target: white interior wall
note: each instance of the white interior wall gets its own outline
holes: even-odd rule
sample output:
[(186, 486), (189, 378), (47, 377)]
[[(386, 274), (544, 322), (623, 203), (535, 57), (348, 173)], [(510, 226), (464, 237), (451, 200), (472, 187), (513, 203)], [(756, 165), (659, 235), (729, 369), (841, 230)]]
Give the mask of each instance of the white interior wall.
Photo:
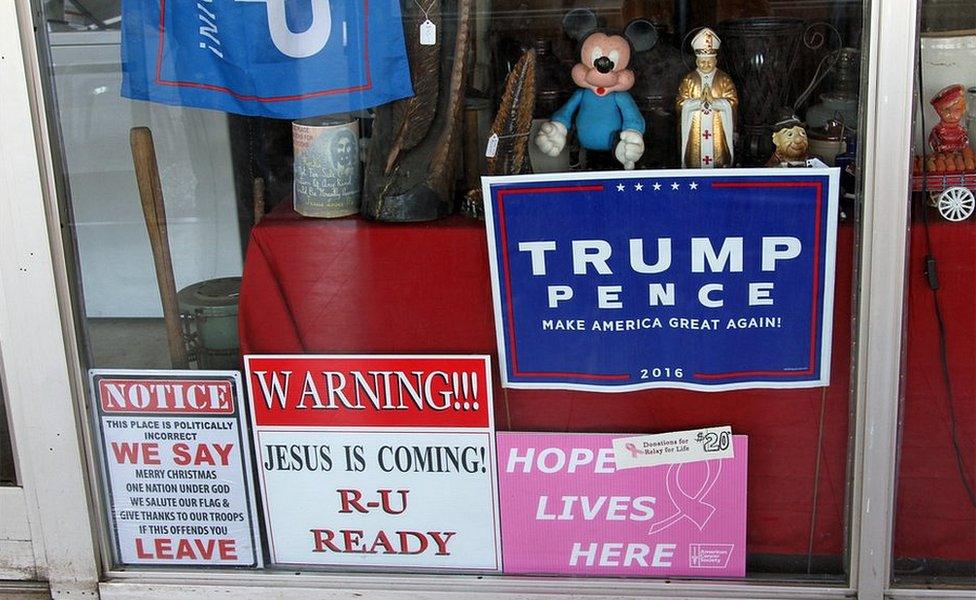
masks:
[(162, 313), (150, 248), (134, 174), (129, 143), (129, 128), (148, 125), (153, 131), (169, 227), (169, 236), (177, 288), (210, 278), (240, 275), (242, 265), (227, 119), (224, 113), (131, 101), (120, 96), (121, 74), (119, 32), (85, 32), (51, 33), (56, 94), (71, 196), (72, 222), (77, 241), (86, 317), (160, 317)]

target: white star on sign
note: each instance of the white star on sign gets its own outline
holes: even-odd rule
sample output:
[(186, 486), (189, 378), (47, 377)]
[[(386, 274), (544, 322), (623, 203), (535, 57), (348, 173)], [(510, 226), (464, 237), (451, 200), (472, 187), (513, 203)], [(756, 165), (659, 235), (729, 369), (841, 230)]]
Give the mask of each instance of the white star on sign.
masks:
[(643, 184), (641, 183), (637, 183), (634, 187), (635, 191), (642, 191), (643, 189)]
[(661, 184), (656, 182), (653, 184), (653, 188), (655, 191), (659, 191), (661, 188)]
[(621, 183), (616, 186), (617, 191), (620, 192), (624, 191), (625, 187), (624, 184)]
[(692, 182), (689, 184), (689, 188), (693, 190), (696, 190), (698, 186), (697, 182)]
[(680, 186), (677, 182), (673, 182), (671, 185), (671, 189), (674, 190), (679, 190)]

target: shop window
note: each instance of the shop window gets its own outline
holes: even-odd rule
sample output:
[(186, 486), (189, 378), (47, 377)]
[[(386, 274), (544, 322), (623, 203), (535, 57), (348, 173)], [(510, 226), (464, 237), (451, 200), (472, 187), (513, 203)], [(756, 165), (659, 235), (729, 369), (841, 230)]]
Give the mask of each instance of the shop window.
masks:
[[(243, 370), (242, 358), (269, 355), (488, 355), (491, 363), (481, 378), (456, 378), (451, 392), (463, 395), (493, 383), (495, 431), (631, 436), (726, 426), (749, 441), (732, 510), (746, 546), (698, 541), (684, 551), (699, 578), (738, 575), (841, 585), (847, 578), (852, 379), (857, 345), (852, 324), (858, 301), (854, 267), (859, 247), (861, 196), (858, 174), (865, 45), (864, 2), (843, 0), (526, 2), (474, 0), (199, 2), (45, 1), (45, 49), (51, 60), (49, 90), (64, 161), (62, 195), (74, 265), (72, 304), (80, 317), (85, 367), (93, 369)], [(673, 194), (674, 201), (646, 220), (646, 255), (620, 263), (639, 276), (654, 272), (649, 253), (671, 232), (653, 227), (674, 219), (674, 263), (689, 271), (774, 273), (777, 264), (816, 249), (794, 312), (756, 313), (773, 302), (767, 279), (730, 279), (728, 300), (751, 308), (721, 314), (722, 345), (706, 336), (716, 326), (701, 311), (721, 306), (719, 288), (691, 274), (676, 289), (644, 283), (640, 298), (664, 305), (662, 327), (676, 331), (667, 348), (650, 350), (643, 335), (656, 325), (644, 312), (596, 320), (625, 343), (593, 360), (630, 356), (631, 388), (598, 394), (599, 375), (580, 385), (572, 370), (547, 390), (515, 385), (521, 375), (502, 330), (501, 283), (494, 291), (487, 239), (505, 225), (480, 177), (534, 174), (555, 182), (600, 180), (606, 194)], [(116, 506), (110, 462), (148, 457), (144, 446), (125, 446), (100, 412), (91, 420), (99, 435), (90, 454), (101, 480), (104, 519), (136, 519), (161, 498), (187, 481), (131, 481), (142, 505)], [(337, 565), (290, 555), (272, 539), (273, 504), (309, 491), (261, 496), (261, 469), (291, 458), (261, 445), (245, 478), (263, 511), (254, 540), (259, 564), (291, 570)], [(668, 547), (612, 544), (576, 549), (577, 575), (609, 575), (663, 576)], [(610, 494), (597, 487), (586, 499), (533, 504), (539, 522), (598, 515), (610, 521), (651, 519), (650, 501), (628, 491)], [(603, 246), (596, 245), (565, 274), (578, 288), (556, 282), (540, 289), (556, 306), (572, 298), (611, 310), (632, 290), (598, 290)], [(365, 546), (355, 518), (335, 526), (305, 527), (314, 557)], [(142, 541), (134, 548), (115, 547), (106, 558), (113, 568), (172, 562), (179, 548)], [(723, 216), (682, 220), (700, 190), (730, 172)], [(451, 535), (368, 537), (371, 554), (439, 548)], [(545, 271), (546, 256), (572, 263), (545, 238), (527, 237), (525, 281)], [(686, 368), (677, 355), (725, 364), (752, 355), (777, 367), (703, 373)], [(539, 364), (571, 365), (593, 345), (570, 340), (536, 351)], [(91, 404), (120, 409), (126, 396), (104, 372), (93, 377)], [(347, 423), (346, 454), (304, 456), (302, 466), (356, 465), (356, 425)], [(369, 498), (329, 488), (347, 515), (402, 497)], [(713, 470), (684, 470), (701, 490), (680, 489), (706, 513)], [(756, 209), (756, 201), (807, 202), (818, 188), (816, 208), (802, 214)], [(610, 205), (589, 222), (615, 221), (613, 236), (635, 226)], [(710, 517), (683, 514), (678, 507), (675, 522), (701, 531)], [(536, 539), (517, 530), (507, 535), (501, 513), (502, 548)], [(792, 201), (774, 191), (815, 172)], [(490, 572), (472, 550), (456, 571)], [(408, 453), (387, 458), (407, 471), (418, 456)], [(221, 551), (202, 544), (186, 547), (186, 558)], [(612, 249), (617, 257), (635, 253), (624, 235)], [(564, 573), (531, 563), (522, 574)], [(395, 563), (398, 571), (415, 572), (431, 564)], [(779, 226), (811, 235), (809, 248)], [(663, 496), (652, 500), (661, 516), (672, 509)], [(772, 330), (796, 327), (780, 346)], [(680, 298), (690, 312), (682, 315), (666, 306)], [(741, 573), (723, 570), (737, 551)], [(746, 449), (719, 435), (717, 447)], [(243, 371), (252, 392), (263, 380)], [(255, 422), (237, 421), (248, 440)], [(344, 563), (365, 571), (381, 562)], [(577, 327), (568, 317), (548, 329)], [(553, 377), (556, 366), (528, 376)], [(185, 519), (165, 527), (198, 527)], [(139, 441), (156, 440), (149, 426)]]
[(904, 379), (894, 547), (894, 581), (901, 585), (944, 583), (971, 585), (976, 581), (976, 460), (976, 410), (974, 328), (976, 324), (973, 259), (976, 239), (976, 222), (972, 219), (976, 164), (972, 161), (976, 138), (976, 15), (969, 4), (930, 0), (920, 3), (922, 15), (916, 100), (913, 185), (906, 313)]

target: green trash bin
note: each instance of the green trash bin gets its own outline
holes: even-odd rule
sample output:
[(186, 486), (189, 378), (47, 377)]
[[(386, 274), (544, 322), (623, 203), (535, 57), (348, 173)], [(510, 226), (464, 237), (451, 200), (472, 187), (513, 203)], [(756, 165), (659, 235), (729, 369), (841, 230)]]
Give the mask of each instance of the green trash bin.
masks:
[(238, 332), (238, 301), (241, 282), (241, 277), (228, 277), (208, 280), (187, 286), (177, 293), (184, 337), (190, 362), (196, 362), (198, 369), (235, 370), (240, 369), (240, 356)]

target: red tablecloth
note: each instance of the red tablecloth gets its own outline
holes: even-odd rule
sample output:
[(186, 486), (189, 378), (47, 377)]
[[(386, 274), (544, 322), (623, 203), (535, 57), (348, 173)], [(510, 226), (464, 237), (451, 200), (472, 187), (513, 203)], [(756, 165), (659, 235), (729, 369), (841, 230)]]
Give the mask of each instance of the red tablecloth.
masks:
[[(925, 275), (926, 238), (924, 224), (916, 221), (912, 227), (907, 296), (907, 368), (905, 372), (902, 435), (895, 526), (895, 557), (934, 558), (976, 561), (976, 512), (963, 485), (952, 442), (950, 412), (943, 376), (937, 323), (933, 306), (934, 300)], [(945, 222), (930, 211), (931, 252), (935, 256), (941, 289), (937, 292), (945, 325), (957, 436), (969, 481), (976, 485), (976, 219), (955, 223)]]
[[(285, 204), (271, 213), (253, 230), (247, 254), (240, 303), (240, 336), (242, 353), (485, 353), (497, 363), (484, 225), (457, 216), (429, 224), (381, 224), (356, 219), (318, 220), (301, 218)], [(824, 389), (749, 391), (705, 394), (674, 390), (658, 390), (619, 394), (501, 389), (496, 378), (496, 423), (500, 430), (620, 432), (653, 432), (726, 424), (750, 438), (748, 541), (750, 553), (806, 554), (812, 536), (814, 554), (838, 556), (843, 552), (850, 371), (853, 231), (841, 226), (838, 243), (831, 386)], [(922, 410), (913, 426), (926, 433), (921, 437), (944, 436), (945, 422)], [(937, 470), (929, 470), (929, 476), (942, 478), (944, 489), (959, 481), (955, 471), (946, 466), (940, 453)], [(912, 521), (898, 529), (911, 539), (929, 534)], [(957, 532), (954, 555), (966, 555), (964, 532)], [(941, 545), (926, 556), (943, 556), (947, 548)], [(931, 319), (926, 312), (916, 319), (929, 328)], [(956, 506), (952, 514), (974, 521)], [(973, 556), (971, 525), (968, 556)], [(959, 309), (946, 307), (947, 313), (958, 315)], [(927, 465), (934, 458), (916, 457)]]

